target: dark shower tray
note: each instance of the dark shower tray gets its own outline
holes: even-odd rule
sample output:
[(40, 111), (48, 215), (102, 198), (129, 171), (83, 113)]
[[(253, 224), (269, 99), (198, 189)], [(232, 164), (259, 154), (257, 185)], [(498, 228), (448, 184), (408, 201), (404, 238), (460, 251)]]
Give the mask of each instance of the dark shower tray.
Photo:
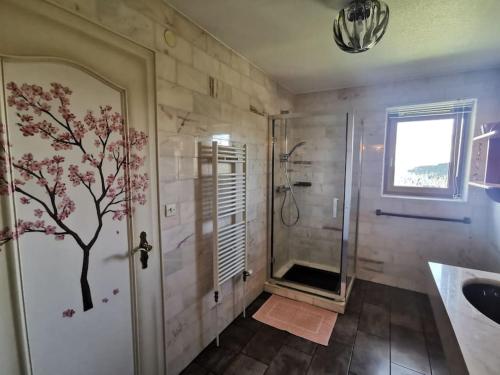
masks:
[(282, 277), (283, 280), (301, 284), (308, 286), (325, 290), (336, 293), (339, 293), (340, 280), (340, 276), (338, 273), (314, 268), (296, 264), (294, 264)]

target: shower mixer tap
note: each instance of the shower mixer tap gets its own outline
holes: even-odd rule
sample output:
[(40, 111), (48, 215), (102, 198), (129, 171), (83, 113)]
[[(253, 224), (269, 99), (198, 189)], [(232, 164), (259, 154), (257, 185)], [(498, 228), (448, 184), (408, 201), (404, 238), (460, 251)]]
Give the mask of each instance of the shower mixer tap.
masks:
[(281, 185), (276, 188), (276, 192), (279, 193), (287, 192), (291, 190), (291, 187), (283, 185)]

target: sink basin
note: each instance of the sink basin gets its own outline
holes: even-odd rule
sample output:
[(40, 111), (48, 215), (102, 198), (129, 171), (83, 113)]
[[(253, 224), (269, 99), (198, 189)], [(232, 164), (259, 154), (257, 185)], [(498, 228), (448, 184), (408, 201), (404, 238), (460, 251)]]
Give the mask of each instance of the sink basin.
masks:
[(476, 309), (489, 318), (499, 324), (500, 324), (500, 286), (489, 284), (485, 282), (473, 282), (463, 286), (463, 293), (466, 298)]

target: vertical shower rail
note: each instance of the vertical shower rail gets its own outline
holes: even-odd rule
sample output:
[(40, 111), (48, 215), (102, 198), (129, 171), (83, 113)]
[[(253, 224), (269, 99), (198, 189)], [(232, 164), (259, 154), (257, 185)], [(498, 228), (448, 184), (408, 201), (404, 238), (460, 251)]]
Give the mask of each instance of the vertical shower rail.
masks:
[(248, 158), (247, 145), (222, 145), (213, 140), (211, 149), (213, 194), (212, 199), (213, 243), (213, 274), (214, 296), (216, 307), (217, 332), (216, 339), (217, 347), (219, 343), (218, 307), (222, 284), (238, 275), (243, 275), (243, 316), (246, 316), (246, 278), (250, 275), (247, 269), (247, 244), (248, 240), (247, 223), (247, 164)]

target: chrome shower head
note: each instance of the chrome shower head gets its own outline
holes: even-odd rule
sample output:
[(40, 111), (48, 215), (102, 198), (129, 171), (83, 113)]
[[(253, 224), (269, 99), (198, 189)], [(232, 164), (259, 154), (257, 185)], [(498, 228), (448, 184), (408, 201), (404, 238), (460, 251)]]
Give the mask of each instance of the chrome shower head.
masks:
[(292, 148), (288, 153), (284, 153), (280, 155), (280, 160), (283, 162), (287, 162), (290, 157), (296, 149), (306, 144), (306, 142), (305, 141), (301, 141), (292, 147)]
[(294, 146), (293, 147), (288, 153), (288, 156), (291, 156), (296, 149), (306, 144), (306, 142), (304, 141), (302, 141), (298, 143)]

